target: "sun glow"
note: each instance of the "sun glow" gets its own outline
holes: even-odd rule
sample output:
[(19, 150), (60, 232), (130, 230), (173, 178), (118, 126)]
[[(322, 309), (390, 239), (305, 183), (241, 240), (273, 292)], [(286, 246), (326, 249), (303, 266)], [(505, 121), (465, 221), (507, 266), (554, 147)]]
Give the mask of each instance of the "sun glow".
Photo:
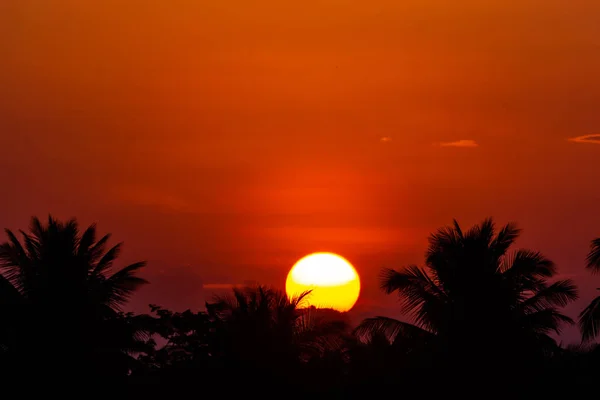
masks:
[(332, 253), (315, 253), (307, 256), (298, 261), (289, 272), (286, 282), (286, 291), (289, 297), (298, 295), (308, 290), (312, 290), (304, 304), (320, 308), (331, 308), (343, 312), (348, 311), (355, 305), (360, 293), (360, 280), (358, 274), (354, 268), (347, 260), (340, 256)]

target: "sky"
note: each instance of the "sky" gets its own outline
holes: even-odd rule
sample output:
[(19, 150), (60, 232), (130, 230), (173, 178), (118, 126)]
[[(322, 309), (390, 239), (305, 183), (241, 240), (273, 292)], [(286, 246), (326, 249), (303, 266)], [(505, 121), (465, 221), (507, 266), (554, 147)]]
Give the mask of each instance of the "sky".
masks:
[(450, 2), (443, 0), (306, 0), (300, 3), (271, 0), (83, 0), (4, 0), (0, 2), (0, 182), (0, 226), (15, 229), (26, 228), (31, 216), (77, 217), (83, 226), (97, 221), (99, 229), (126, 243), (122, 262), (149, 261), (144, 276), (152, 282), (132, 300), (132, 309), (145, 312), (148, 302), (178, 309), (199, 308), (217, 291), (232, 285), (256, 282), (283, 287), (288, 270), (300, 257), (315, 251), (335, 251), (354, 263), (364, 286), (354, 316), (397, 315), (396, 299), (377, 290), (380, 268), (422, 263), (429, 233), (457, 219), (467, 227), (491, 215), (500, 224), (515, 220), (525, 231), (517, 245), (541, 251), (558, 263), (560, 275), (574, 279), (581, 285), (581, 300), (568, 310), (573, 316), (592, 299), (600, 280), (583, 270), (590, 240), (600, 235), (600, 28), (600, 2), (593, 0), (461, 0)]

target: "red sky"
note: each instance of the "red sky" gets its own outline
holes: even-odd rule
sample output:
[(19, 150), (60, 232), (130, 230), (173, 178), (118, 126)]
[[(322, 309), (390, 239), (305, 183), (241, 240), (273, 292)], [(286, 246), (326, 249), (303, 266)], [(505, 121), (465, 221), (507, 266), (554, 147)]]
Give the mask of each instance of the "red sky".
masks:
[(98, 222), (100, 230), (126, 242), (124, 261), (148, 259), (147, 278), (153, 282), (132, 303), (140, 311), (149, 301), (177, 308), (200, 306), (211, 294), (202, 284), (234, 284), (252, 281), (282, 286), (289, 267), (304, 254), (320, 250), (339, 252), (355, 264), (363, 280), (364, 293), (355, 311), (359, 315), (394, 313), (394, 300), (377, 293), (377, 275), (381, 267), (421, 263), (428, 233), (456, 218), (467, 226), (493, 215), (501, 223), (516, 221), (526, 230), (519, 245), (543, 251), (582, 286), (582, 301), (571, 308), (575, 313), (591, 298), (600, 281), (584, 272), (583, 261), (591, 239), (600, 235), (600, 139), (576, 142), (567, 139), (600, 132), (600, 4), (597, 0), (448, 1), (438, 0), (308, 0), (301, 2), (230, 0), (128, 0), (2, 0), (0, 6), (0, 177), (4, 191), (0, 199), (0, 226), (25, 228), (31, 215), (77, 216), (83, 224)]

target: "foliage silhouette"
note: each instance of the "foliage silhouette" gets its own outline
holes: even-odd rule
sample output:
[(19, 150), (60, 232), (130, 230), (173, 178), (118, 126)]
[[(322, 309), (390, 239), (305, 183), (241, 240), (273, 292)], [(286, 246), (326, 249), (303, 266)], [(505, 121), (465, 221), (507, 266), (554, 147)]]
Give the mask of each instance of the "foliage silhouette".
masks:
[(334, 337), (348, 328), (344, 321), (328, 321), (320, 318), (314, 308), (303, 309), (304, 301), (311, 293), (306, 292), (290, 299), (284, 292), (262, 286), (239, 289), (234, 287), (231, 296), (217, 297), (213, 303), (207, 304), (208, 313), (213, 317), (218, 331), (222, 333), (225, 342), (222, 354), (228, 366), (245, 370), (250, 366), (259, 373), (263, 374), (267, 373), (276, 375), (286, 369), (299, 371), (301, 361), (305, 362), (325, 355), (331, 347), (336, 345)]
[[(210, 381), (218, 381), (223, 375), (236, 377), (239, 386), (227, 390), (246, 390), (260, 384), (266, 379), (288, 387), (295, 386), (299, 378), (304, 381), (302, 392), (316, 392), (335, 383), (341, 383), (348, 359), (346, 353), (346, 340), (352, 337), (346, 321), (335, 311), (302, 307), (309, 292), (290, 299), (283, 292), (263, 286), (234, 288), (230, 295), (216, 297), (214, 301), (206, 304), (207, 312), (193, 312), (188, 310), (180, 314), (151, 305), (151, 311), (155, 315), (153, 332), (161, 336), (166, 342), (163, 346), (139, 357), (144, 368), (134, 371), (134, 378), (137, 383), (163, 382), (185, 386), (185, 382), (199, 375)], [(335, 366), (339, 382), (333, 382), (330, 372), (325, 381), (319, 371), (330, 370)]]
[(427, 343), (428, 352), (435, 354), (437, 363), (458, 363), (474, 366), (497, 365), (504, 362), (539, 362), (559, 348), (550, 334), (559, 333), (561, 324), (572, 322), (570, 318), (560, 313), (559, 309), (577, 298), (576, 286), (569, 280), (549, 281), (557, 270), (552, 262), (539, 253), (527, 250), (519, 250), (512, 254), (507, 253), (521, 232), (512, 224), (505, 225), (497, 233), (492, 219), (487, 219), (464, 233), (456, 220), (453, 226), (440, 229), (429, 238), (429, 247), (426, 254), (426, 268), (410, 266), (401, 271), (386, 269), (381, 272), (381, 288), (388, 294), (398, 292), (402, 310), (414, 318), (415, 325), (383, 317), (367, 319), (357, 328), (357, 334), (366, 339), (376, 333), (383, 333), (392, 342)]
[[(267, 397), (305, 398), (309, 396), (344, 398), (384, 395), (401, 387), (403, 396), (437, 397), (456, 394), (468, 398), (476, 386), (465, 385), (465, 379), (491, 384), (496, 396), (501, 390), (524, 397), (550, 396), (559, 385), (591, 388), (595, 370), (600, 364), (600, 347), (588, 344), (561, 348), (552, 337), (569, 319), (559, 310), (578, 297), (575, 285), (569, 280), (553, 280), (557, 267), (540, 253), (527, 250), (509, 251), (521, 232), (512, 223), (497, 230), (491, 218), (464, 232), (457, 222), (430, 235), (424, 268), (411, 266), (399, 271), (386, 269), (381, 273), (381, 287), (387, 294), (398, 293), (402, 310), (414, 323), (383, 317), (367, 318), (354, 330), (350, 330), (349, 314), (304, 306), (310, 291), (290, 299), (284, 292), (265, 286), (238, 288), (206, 304), (206, 311), (173, 312), (151, 304), (149, 315), (123, 312), (128, 300), (145, 281), (136, 275), (145, 264), (139, 262), (117, 270), (113, 266), (122, 246), (107, 247), (109, 235), (97, 239), (94, 224), (81, 233), (75, 220), (60, 222), (50, 216), (46, 224), (33, 217), (29, 232), (21, 232), (21, 239), (7, 229), (8, 241), (0, 245), (0, 362), (4, 378), (16, 374), (37, 378), (50, 375), (58, 382), (66, 377), (80, 381), (94, 377), (104, 382), (128, 383), (137, 397), (162, 397), (208, 389), (230, 397), (257, 393)], [(600, 323), (600, 296), (582, 312), (579, 322), (585, 343), (596, 337)], [(599, 269), (600, 239), (593, 241), (587, 267), (596, 273)], [(465, 373), (466, 366), (476, 368), (488, 377)], [(498, 385), (498, 369), (510, 371)], [(527, 373), (513, 373), (518, 369), (531, 368)]]
[(595, 272), (600, 272), (600, 238), (596, 238), (598, 239), (593, 240), (591, 244), (590, 252), (587, 258), (587, 268)]
[[(121, 250), (121, 243), (107, 249), (110, 234), (97, 239), (95, 224), (80, 233), (76, 219), (61, 222), (50, 216), (45, 225), (35, 216), (31, 221), (29, 233), (21, 230), (22, 242), (11, 230), (5, 230), (9, 240), (0, 246), (0, 304), (2, 311), (1, 348), (4, 354), (3, 359), (11, 369), (18, 367), (44, 374), (48, 373), (81, 375), (92, 374), (126, 376), (133, 360), (129, 355), (142, 350), (146, 332), (137, 325), (141, 318), (120, 311), (135, 290), (147, 282), (135, 275), (146, 263), (140, 262), (113, 271), (113, 265)], [(111, 368), (103, 368), (110, 364)]]
[[(598, 296), (580, 313), (579, 320), (579, 326), (582, 334), (582, 338), (585, 343), (596, 338), (600, 332), (600, 296)], [(592, 241), (589, 254), (588, 253), (586, 267), (594, 273), (600, 272), (600, 237)]]
[[(182, 312), (174, 312), (151, 304), (151, 315), (146, 317), (144, 325), (148, 332), (152, 332), (153, 336), (147, 340), (147, 348), (138, 358), (138, 363), (132, 372), (132, 383), (147, 385), (165, 384), (170, 385), (179, 384), (203, 376), (208, 377), (214, 372), (222, 369), (218, 340), (220, 334), (215, 331), (215, 324), (206, 312), (193, 312), (189, 310)], [(158, 346), (156, 337), (165, 344)]]

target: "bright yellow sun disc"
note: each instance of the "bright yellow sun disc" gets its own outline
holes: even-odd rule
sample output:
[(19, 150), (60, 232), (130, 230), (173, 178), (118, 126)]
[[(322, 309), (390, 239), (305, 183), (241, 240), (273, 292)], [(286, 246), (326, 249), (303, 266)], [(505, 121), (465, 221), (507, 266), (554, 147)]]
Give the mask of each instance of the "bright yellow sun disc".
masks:
[(306, 305), (322, 308), (331, 308), (341, 312), (349, 311), (355, 305), (360, 293), (360, 279), (354, 267), (344, 258), (332, 253), (314, 253), (303, 258), (294, 265), (287, 276), (286, 285), (286, 293), (291, 297), (297, 296), (306, 291), (310, 290), (311, 292), (306, 299)]

